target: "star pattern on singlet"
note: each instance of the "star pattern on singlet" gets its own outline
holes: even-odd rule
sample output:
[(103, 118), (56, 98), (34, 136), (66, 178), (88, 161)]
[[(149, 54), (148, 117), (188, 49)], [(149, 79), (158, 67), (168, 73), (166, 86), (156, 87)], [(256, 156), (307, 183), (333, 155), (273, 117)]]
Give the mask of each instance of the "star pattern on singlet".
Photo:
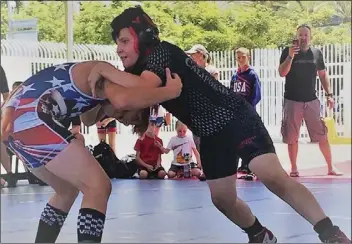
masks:
[(93, 107), (100, 102), (100, 100), (91, 98), (83, 94), (75, 88), (74, 84), (71, 80), (70, 74), (67, 70), (75, 63), (67, 63), (63, 64), (59, 64), (42, 70), (26, 80), (16, 92), (12, 96), (8, 104), (16, 106), (18, 111), (21, 110), (21, 113), (26, 113), (30, 111), (36, 112), (38, 104), (44, 114), (49, 114), (49, 115), (58, 120), (79, 115)]

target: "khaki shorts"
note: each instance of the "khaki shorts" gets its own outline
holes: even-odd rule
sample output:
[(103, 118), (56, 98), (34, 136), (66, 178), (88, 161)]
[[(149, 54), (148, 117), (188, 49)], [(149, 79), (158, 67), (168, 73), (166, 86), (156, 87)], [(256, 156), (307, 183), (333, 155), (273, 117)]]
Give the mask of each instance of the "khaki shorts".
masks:
[(286, 99), (285, 98), (283, 109), (283, 118), (281, 130), (281, 133), (283, 137), (283, 142), (287, 144), (293, 144), (298, 142), (300, 128), (302, 124), (302, 120), (304, 119), (311, 141), (312, 142), (319, 142), (327, 139), (327, 128), (323, 120), (320, 116), (320, 103), (318, 99), (308, 102), (298, 102)]

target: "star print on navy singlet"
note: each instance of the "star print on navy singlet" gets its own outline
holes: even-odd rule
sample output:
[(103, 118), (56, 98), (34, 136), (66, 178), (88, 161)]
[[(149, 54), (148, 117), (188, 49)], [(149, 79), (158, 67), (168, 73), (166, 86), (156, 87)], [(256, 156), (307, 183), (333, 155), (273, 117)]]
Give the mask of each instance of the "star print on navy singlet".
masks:
[(7, 105), (8, 106), (15, 105), (18, 112), (26, 113), (32, 111), (42, 112), (51, 115), (51, 117), (57, 120), (61, 120), (65, 118), (75, 117), (95, 106), (100, 102), (100, 99), (95, 99), (80, 92), (71, 79), (71, 70), (75, 63), (68, 63), (64, 64), (60, 64), (40, 71), (25, 81), (12, 96)]
[(178, 47), (166, 42), (161, 42), (154, 50), (148, 58), (145, 70), (150, 71), (158, 75), (165, 85), (166, 81), (165, 67), (169, 67), (172, 73), (177, 73), (181, 78), (183, 85), (182, 92), (178, 98), (162, 103), (163, 107), (188, 126), (195, 135), (200, 136), (207, 136), (212, 135), (225, 127), (228, 123), (234, 119), (235, 113), (244, 101), (242, 98), (238, 98), (232, 91), (213, 78), (213, 76), (204, 69), (200, 67)]

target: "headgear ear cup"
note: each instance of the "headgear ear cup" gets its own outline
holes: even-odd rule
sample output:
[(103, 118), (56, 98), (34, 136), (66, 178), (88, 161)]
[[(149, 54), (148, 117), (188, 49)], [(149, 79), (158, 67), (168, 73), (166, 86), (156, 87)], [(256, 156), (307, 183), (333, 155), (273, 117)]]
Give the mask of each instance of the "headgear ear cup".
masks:
[(146, 14), (140, 6), (129, 8), (125, 10), (111, 22), (111, 26), (113, 30), (112, 35), (114, 42), (118, 36), (121, 29), (126, 28), (133, 28), (139, 40), (139, 45), (142, 50), (149, 49), (154, 46), (160, 41), (159, 36), (159, 31), (157, 27), (150, 17)]
[(146, 29), (141, 31), (139, 34), (139, 39), (142, 44), (147, 48), (149, 48), (153, 46), (159, 42), (159, 38), (158, 35), (155, 34), (155, 32), (152, 27), (150, 27)]

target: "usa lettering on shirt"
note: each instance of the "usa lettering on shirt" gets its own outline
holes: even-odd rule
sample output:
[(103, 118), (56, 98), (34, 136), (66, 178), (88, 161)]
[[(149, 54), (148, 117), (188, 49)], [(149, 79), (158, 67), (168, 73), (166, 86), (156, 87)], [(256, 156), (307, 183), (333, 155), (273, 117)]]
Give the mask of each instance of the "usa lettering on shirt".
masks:
[(247, 101), (252, 95), (252, 89), (254, 81), (253, 82), (249, 74), (249, 70), (247, 68), (247, 70), (243, 72), (237, 71), (232, 78), (231, 83), (231, 88), (232, 88), (234, 92), (239, 93), (245, 97), (246, 97)]
[(246, 82), (244, 82), (238, 81), (234, 83), (234, 90), (235, 92), (246, 93)]

